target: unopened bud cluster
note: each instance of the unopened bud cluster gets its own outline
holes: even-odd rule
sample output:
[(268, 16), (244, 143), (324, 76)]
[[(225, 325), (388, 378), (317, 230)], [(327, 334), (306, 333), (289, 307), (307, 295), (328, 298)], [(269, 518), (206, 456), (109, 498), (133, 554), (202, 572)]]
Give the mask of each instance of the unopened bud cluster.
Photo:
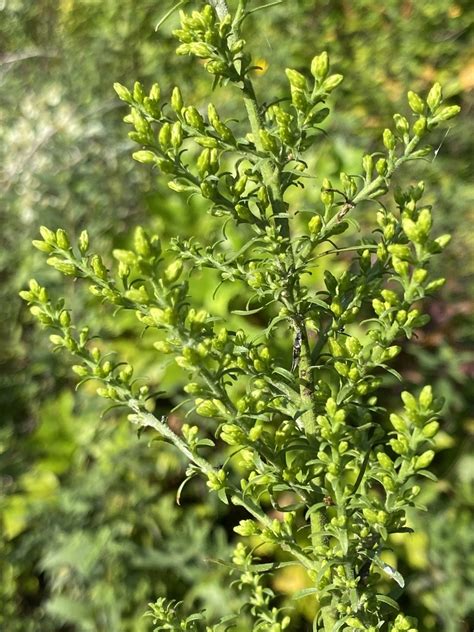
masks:
[[(319, 127), (329, 115), (328, 100), (343, 78), (331, 72), (326, 51), (314, 57), (307, 71), (288, 68), (289, 93), (263, 107), (254, 90), (251, 59), (240, 33), (246, 2), (235, 19), (205, 4), (201, 11), (181, 15), (178, 54), (197, 56), (216, 82), (236, 87), (238, 120), (227, 120), (216, 106), (188, 103), (177, 85), (165, 97), (156, 83), (148, 91), (138, 82), (130, 89), (116, 83), (117, 95), (131, 108), (124, 120), (134, 128), (129, 135), (141, 148), (133, 154), (138, 162), (158, 168), (173, 192), (200, 196), (213, 216), (222, 217), (223, 235), (219, 240), (177, 237), (167, 245), (141, 227), (135, 228), (128, 247), (114, 250), (111, 257), (92, 252), (86, 230), (75, 241), (62, 229), (43, 228), (34, 245), (48, 256), (47, 263), (64, 275), (83, 280), (98, 301), (135, 313), (139, 331), (148, 330), (158, 361), (173, 359), (181, 371), (187, 419), (177, 434), (165, 418), (154, 416), (150, 387), (135, 380), (133, 368), (105, 351), (85, 327), (76, 326), (64, 300), (52, 301), (46, 289), (33, 280), (21, 295), (42, 325), (52, 328), (51, 343), (76, 357), (73, 369), (81, 381), (97, 380), (99, 395), (132, 411), (130, 421), (157, 430), (189, 459), (188, 478), (201, 473), (210, 491), (247, 512), (234, 531), (254, 547), (266, 542), (306, 569), (319, 603), (318, 618), (324, 631), (387, 630), (416, 632), (416, 623), (402, 614), (389, 613), (379, 593), (379, 575), (404, 587), (403, 576), (379, 557), (393, 534), (407, 529), (406, 514), (420, 493), (417, 476), (425, 473), (434, 458), (441, 403), (426, 384), (417, 395), (402, 392), (403, 408), (390, 413), (383, 406), (378, 393), (386, 375), (400, 377), (391, 365), (401, 350), (401, 342), (428, 321), (421, 302), (445, 282), (430, 275), (430, 260), (447, 246), (448, 235), (433, 236), (433, 209), (422, 202), (424, 183), (394, 191), (394, 200), (377, 201), (391, 189), (393, 174), (409, 161), (427, 156), (431, 148), (421, 145), (430, 130), (457, 114), (458, 107), (444, 105), (440, 84), (435, 84), (426, 97), (408, 92), (409, 114), (395, 114), (393, 127), (383, 130), (379, 151), (363, 156), (360, 174), (339, 173), (337, 185), (319, 173), (320, 198), (314, 208), (294, 214), (285, 194), (308, 174), (304, 153), (319, 139)], [(257, 565), (243, 542), (238, 544), (232, 559), (239, 589), (246, 593), (255, 629), (281, 632), (291, 626), (290, 616), (272, 605), (274, 595), (264, 575), (271, 569)], [(256, 317), (260, 333), (216, 317), (204, 305), (191, 305), (189, 285), (206, 267), (216, 272), (216, 283), (228, 285), (239, 304), (232, 318)], [(187, 619), (175, 614), (176, 605), (159, 599), (150, 609), (157, 630), (220, 632), (223, 627), (207, 625), (202, 612)], [(358, 213), (361, 201), (376, 204), (373, 224), (364, 236), (353, 232), (345, 215)], [(337, 272), (329, 257), (343, 253), (348, 264)], [(228, 237), (225, 228), (230, 221), (239, 237)], [(238, 481), (231, 468), (238, 466)]]

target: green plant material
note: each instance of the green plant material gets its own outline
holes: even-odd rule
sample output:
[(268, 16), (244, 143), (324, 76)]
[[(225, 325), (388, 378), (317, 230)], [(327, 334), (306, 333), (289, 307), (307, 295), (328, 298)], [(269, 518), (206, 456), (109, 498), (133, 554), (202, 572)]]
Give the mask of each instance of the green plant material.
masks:
[[(187, 477), (202, 476), (223, 503), (241, 507), (248, 515), (235, 532), (281, 550), (291, 561), (304, 567), (313, 585), (302, 594), (318, 600), (314, 628), (332, 632), (417, 630), (416, 620), (397, 612), (397, 600), (381, 591), (380, 574), (402, 589), (405, 578), (381, 556), (390, 546), (389, 535), (410, 531), (406, 521), (407, 509), (417, 506), (418, 476), (432, 477), (429, 471), (442, 401), (426, 385), (417, 396), (402, 392), (403, 409), (390, 414), (378, 401), (383, 376), (395, 374), (391, 364), (401, 350), (397, 342), (428, 322), (420, 302), (445, 281), (430, 276), (430, 260), (447, 246), (449, 236), (432, 237), (432, 208), (422, 203), (424, 183), (395, 191), (394, 202), (388, 199), (395, 171), (433, 151), (423, 141), (430, 131), (459, 112), (458, 106), (445, 106), (437, 84), (425, 100), (411, 91), (407, 94), (413, 122), (396, 113), (393, 129), (385, 129), (378, 153), (365, 156), (360, 174), (339, 174), (339, 189), (324, 180), (320, 204), (311, 214), (305, 232), (287, 199), (289, 190), (310, 176), (304, 156), (317, 142), (320, 122), (329, 115), (327, 99), (343, 80), (341, 74), (331, 74), (327, 52), (315, 57), (308, 74), (288, 68), (289, 97), (262, 108), (254, 89), (251, 58), (240, 30), (249, 10), (243, 0), (232, 17), (223, 1), (181, 17), (178, 54), (200, 58), (216, 84), (234, 86), (248, 117), (238, 125), (224, 119), (212, 103), (203, 117), (176, 86), (167, 104), (157, 84), (149, 92), (138, 82), (132, 90), (116, 84), (117, 95), (129, 105), (130, 138), (141, 146), (134, 159), (157, 168), (173, 190), (206, 199), (211, 215), (223, 218), (223, 238), (208, 248), (194, 240), (174, 239), (169, 248), (142, 228), (136, 228), (132, 249), (113, 252), (119, 264), (114, 267), (92, 251), (84, 232), (77, 248), (65, 231), (43, 228), (35, 247), (48, 254), (48, 264), (63, 274), (85, 281), (94, 296), (118, 310), (131, 310), (144, 328), (161, 335), (155, 346), (160, 354), (171, 356), (189, 376), (187, 409), (197, 423), (178, 434), (168, 422), (168, 417), (154, 414), (149, 387), (133, 378), (133, 367), (102, 349), (88, 327), (77, 328), (63, 299), (52, 301), (46, 289), (33, 279), (21, 294), (40, 323), (54, 329), (50, 342), (75, 356), (74, 372), (84, 381), (98, 381), (97, 395), (129, 410), (128, 419), (140, 429), (153, 429), (188, 459)], [(199, 306), (190, 306), (189, 287), (202, 268), (214, 269), (223, 285), (239, 281), (249, 299), (243, 316), (260, 312), (265, 325), (257, 337), (232, 328)], [(249, 591), (254, 628), (278, 632), (290, 626), (290, 616), (272, 605), (273, 594), (263, 587), (264, 576), (276, 567), (256, 564), (243, 545), (237, 545), (232, 568)], [(224, 630), (228, 620), (209, 628), (202, 613), (177, 621), (170, 604), (160, 599), (150, 610), (157, 630)], [(349, 231), (361, 204), (370, 203), (376, 212), (370, 230), (360, 238)], [(212, 458), (219, 438), (235, 448), (228, 459), (215, 463)], [(238, 252), (224, 230), (230, 223), (247, 241)], [(317, 265), (324, 268), (324, 289), (312, 285), (306, 280)], [(346, 269), (336, 276), (331, 271), (331, 256), (346, 253)], [(230, 474), (233, 461), (243, 468), (239, 482)], [(292, 337), (293, 346), (282, 352), (279, 340)], [(284, 514), (282, 521), (269, 515), (270, 506)], [(356, 323), (364, 335), (351, 333)], [(349, 246), (338, 245), (344, 233)]]

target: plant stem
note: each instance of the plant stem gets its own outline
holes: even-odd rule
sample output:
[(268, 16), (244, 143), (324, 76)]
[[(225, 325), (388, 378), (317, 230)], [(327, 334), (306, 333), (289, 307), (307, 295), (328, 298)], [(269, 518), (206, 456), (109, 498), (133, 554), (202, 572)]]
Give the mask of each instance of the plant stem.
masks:
[(129, 400), (128, 405), (134, 413), (129, 416), (129, 420), (136, 425), (143, 427), (149, 427), (153, 428), (164, 437), (172, 442), (190, 461), (194, 463), (200, 468), (202, 472), (206, 474), (214, 470), (213, 466), (205, 459), (192, 452), (183, 440), (171, 430), (164, 420), (156, 417), (152, 414), (141, 410), (136, 400)]

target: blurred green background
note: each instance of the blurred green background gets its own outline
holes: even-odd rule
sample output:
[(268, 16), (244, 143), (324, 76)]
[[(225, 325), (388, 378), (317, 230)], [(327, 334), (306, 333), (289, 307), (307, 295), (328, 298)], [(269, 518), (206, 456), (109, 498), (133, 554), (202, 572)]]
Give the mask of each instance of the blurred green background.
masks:
[[(51, 354), (46, 334), (37, 330), (17, 295), (32, 275), (66, 295), (79, 320), (86, 320), (149, 380), (169, 392), (168, 408), (179, 402), (183, 375), (159, 363), (128, 316), (115, 318), (91, 305), (91, 298), (78, 287), (64, 285), (30, 245), (41, 224), (64, 228), (74, 237), (87, 226), (96, 251), (106, 253), (127, 243), (137, 222), (167, 238), (179, 233), (211, 241), (218, 225), (195, 200), (188, 204), (153, 173), (130, 159), (131, 148), (122, 119), (125, 111), (113, 92), (112, 82), (159, 81), (165, 94), (178, 76), (187, 100), (202, 106), (210, 96), (211, 80), (196, 62), (174, 56), (176, 15), (155, 32), (155, 24), (173, 4), (173, 0), (0, 0), (0, 340), (0, 630), (7, 632), (141, 632), (150, 629), (150, 621), (142, 616), (147, 603), (162, 595), (181, 600), (187, 610), (206, 608), (212, 619), (240, 606), (243, 597), (230, 590), (224, 568), (208, 560), (227, 557), (234, 538), (232, 527), (240, 517), (235, 510), (218, 505), (199, 481), (187, 487), (180, 508), (175, 503), (175, 490), (184, 477), (185, 464), (174, 450), (163, 443), (141, 440), (118, 412), (101, 418), (103, 406), (90, 387), (74, 393), (74, 382), (65, 358)], [(316, 178), (298, 201), (311, 209), (324, 176), (358, 172), (362, 153), (378, 150), (381, 132), (395, 111), (406, 113), (406, 90), (426, 92), (435, 80), (442, 82), (446, 96), (463, 107), (459, 119), (433, 139), (438, 154), (399, 176), (403, 184), (424, 179), (439, 232), (453, 233), (452, 247), (437, 265), (449, 282), (428, 306), (432, 321), (404, 350), (396, 363), (410, 389), (429, 383), (447, 400), (434, 466), (439, 482), (425, 481), (424, 501), (430, 511), (409, 517), (417, 533), (393, 542), (408, 587), (401, 600), (406, 611), (419, 617), (421, 631), (470, 632), (474, 627), (474, 503), (473, 408), (474, 186), (472, 182), (474, 74), (473, 40), (474, 8), (471, 1), (357, 0), (288, 0), (249, 19), (246, 35), (260, 69), (256, 74), (258, 94), (280, 96), (285, 89), (284, 67), (305, 68), (315, 54), (328, 49), (335, 70), (347, 76), (333, 103), (334, 113), (326, 134), (308, 159)], [(212, 279), (201, 284), (195, 300), (224, 315), (233, 299), (232, 287), (212, 302)], [(304, 585), (305, 578), (288, 569), (274, 578), (274, 588), (289, 596)], [(241, 117), (231, 92), (219, 89), (212, 98), (230, 116)], [(292, 630), (308, 630), (311, 604), (301, 600)], [(383, 397), (396, 403), (402, 385), (387, 382)], [(251, 629), (243, 618), (239, 630)]]

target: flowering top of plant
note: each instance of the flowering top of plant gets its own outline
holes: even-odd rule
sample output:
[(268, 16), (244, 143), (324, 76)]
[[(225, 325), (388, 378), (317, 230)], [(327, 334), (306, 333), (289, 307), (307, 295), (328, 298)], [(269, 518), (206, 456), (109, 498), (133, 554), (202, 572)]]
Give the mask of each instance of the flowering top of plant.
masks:
[[(379, 591), (380, 573), (403, 588), (404, 578), (381, 558), (391, 534), (407, 532), (406, 509), (417, 504), (419, 476), (432, 476), (427, 470), (434, 456), (433, 446), (441, 403), (426, 385), (417, 396), (402, 392), (403, 409), (390, 414), (378, 404), (377, 391), (401, 347), (396, 342), (428, 322), (419, 302), (445, 282), (430, 276), (429, 263), (449, 242), (449, 236), (432, 237), (432, 209), (422, 203), (423, 182), (389, 195), (393, 174), (403, 166), (432, 152), (423, 140), (434, 127), (458, 114), (459, 107), (444, 105), (440, 85), (435, 84), (425, 99), (409, 91), (410, 118), (395, 113), (393, 128), (384, 130), (380, 151), (364, 156), (360, 174), (341, 173), (337, 185), (322, 178), (320, 203), (309, 216), (305, 231), (287, 200), (287, 190), (309, 176), (304, 156), (318, 140), (319, 124), (329, 116), (328, 97), (343, 79), (331, 71), (327, 52), (315, 56), (307, 73), (288, 68), (289, 96), (264, 107), (257, 98), (251, 76), (252, 62), (242, 35), (242, 22), (252, 11), (247, 0), (240, 1), (233, 17), (222, 0), (210, 3), (189, 15), (182, 12), (177, 54), (199, 57), (216, 84), (230, 84), (245, 106), (246, 120), (225, 121), (211, 102), (204, 113), (186, 102), (178, 85), (164, 98), (157, 83), (147, 92), (139, 82), (130, 90), (116, 83), (116, 92), (131, 108), (125, 120), (134, 127), (128, 136), (142, 147), (132, 155), (137, 161), (158, 167), (172, 190), (205, 198), (211, 213), (237, 226), (246, 244), (236, 252), (229, 237), (210, 245), (177, 237), (165, 251), (158, 237), (138, 226), (131, 249), (113, 251), (117, 264), (109, 267), (90, 247), (86, 230), (74, 245), (64, 230), (41, 227), (41, 240), (34, 245), (48, 255), (48, 263), (64, 274), (85, 281), (93, 295), (117, 309), (133, 310), (140, 324), (156, 332), (156, 353), (169, 355), (188, 373), (187, 400), (195, 425), (185, 424), (179, 434), (151, 411), (148, 386), (136, 383), (131, 366), (104, 354), (87, 327), (77, 329), (63, 300), (53, 301), (34, 279), (22, 294), (41, 323), (56, 330), (49, 338), (56, 348), (65, 348), (78, 359), (73, 369), (82, 380), (97, 379), (99, 395), (129, 409), (129, 420), (139, 427), (152, 427), (189, 459), (188, 476), (203, 475), (222, 501), (243, 507), (249, 516), (234, 529), (240, 535), (279, 546), (292, 562), (305, 567), (313, 587), (305, 590), (319, 602), (314, 628), (329, 631), (416, 630), (416, 622), (399, 613), (395, 599)], [(248, 291), (248, 313), (270, 314), (266, 328), (256, 337), (232, 329), (202, 308), (189, 305), (189, 281), (202, 267), (214, 269), (224, 284), (239, 281)], [(239, 543), (232, 565), (242, 589), (249, 590), (254, 629), (277, 632), (291, 626), (291, 617), (271, 605), (272, 595), (262, 577), (279, 566), (254, 563), (252, 550)], [(232, 617), (210, 628), (201, 612), (179, 622), (171, 604), (159, 599), (151, 611), (157, 630), (224, 630), (231, 625)], [(338, 245), (362, 202), (373, 203), (372, 231)], [(326, 264), (323, 289), (308, 282), (307, 275), (342, 251), (350, 256), (345, 270), (336, 276)], [(218, 439), (236, 448), (230, 461), (216, 463), (214, 456)], [(232, 458), (244, 467), (239, 481), (229, 474)], [(211, 438), (199, 421), (200, 416), (215, 420)], [(267, 507), (278, 509), (285, 519), (271, 519)], [(282, 337), (294, 341), (283, 353)]]

